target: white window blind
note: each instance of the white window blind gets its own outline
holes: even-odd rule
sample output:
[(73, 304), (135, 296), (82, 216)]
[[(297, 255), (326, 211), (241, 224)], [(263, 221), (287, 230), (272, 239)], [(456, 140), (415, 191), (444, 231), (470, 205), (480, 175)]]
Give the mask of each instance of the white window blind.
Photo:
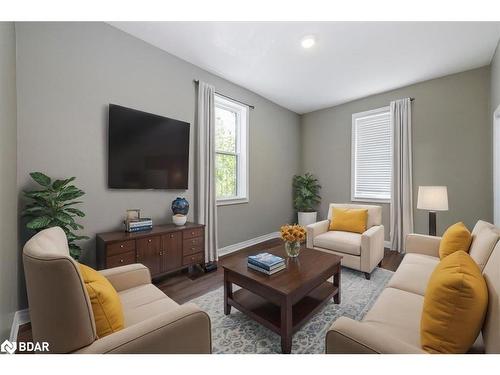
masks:
[(386, 107), (361, 113), (353, 114), (352, 119), (352, 166), (351, 199), (355, 201), (389, 201), (391, 197), (392, 152), (392, 134), (389, 107)]

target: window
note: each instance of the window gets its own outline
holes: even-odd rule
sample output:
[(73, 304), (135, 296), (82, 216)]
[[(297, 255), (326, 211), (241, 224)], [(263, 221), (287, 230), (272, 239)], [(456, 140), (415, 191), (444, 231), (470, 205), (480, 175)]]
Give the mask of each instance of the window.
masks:
[(217, 204), (222, 205), (248, 202), (248, 107), (227, 99), (219, 95), (215, 95), (215, 155), (216, 191)]
[(352, 148), (351, 171), (351, 200), (356, 201), (366, 201), (389, 202), (391, 198), (392, 148), (392, 134), (389, 107), (385, 107), (365, 112), (353, 114), (352, 119)]

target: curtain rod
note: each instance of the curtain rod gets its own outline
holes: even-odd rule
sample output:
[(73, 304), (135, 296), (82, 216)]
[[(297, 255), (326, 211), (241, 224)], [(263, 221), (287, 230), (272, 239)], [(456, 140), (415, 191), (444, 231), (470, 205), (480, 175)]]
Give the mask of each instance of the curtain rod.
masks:
[[(255, 107), (254, 106), (228, 96), (216, 91), (217, 96), (218, 95), (234, 101), (245, 105), (249, 107), (251, 109), (255, 109)], [(199, 82), (199, 80), (193, 80), (194, 82), (198, 84)]]

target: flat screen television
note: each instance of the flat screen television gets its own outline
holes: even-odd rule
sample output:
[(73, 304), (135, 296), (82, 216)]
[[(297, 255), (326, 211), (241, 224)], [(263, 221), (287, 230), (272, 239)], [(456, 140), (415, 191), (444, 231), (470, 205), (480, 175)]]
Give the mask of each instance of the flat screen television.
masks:
[(189, 156), (189, 140), (190, 124), (185, 122), (113, 104), (109, 104), (108, 146), (108, 187), (116, 189), (180, 189), (184, 190), (188, 188)]

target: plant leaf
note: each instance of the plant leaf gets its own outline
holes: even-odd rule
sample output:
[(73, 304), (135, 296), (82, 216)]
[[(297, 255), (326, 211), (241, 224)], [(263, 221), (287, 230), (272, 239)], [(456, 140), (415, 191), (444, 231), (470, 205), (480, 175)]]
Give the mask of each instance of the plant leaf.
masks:
[(75, 199), (84, 195), (85, 193), (81, 190), (76, 190), (74, 191), (64, 192), (59, 195), (58, 199), (61, 201), (67, 201)]
[(53, 182), (52, 187), (54, 190), (58, 190), (62, 188), (62, 187), (66, 185), (70, 182), (76, 179), (74, 178), (76, 177), (72, 177), (67, 179), (61, 180), (57, 180)]
[(22, 213), (23, 216), (31, 215), (35, 214), (39, 214), (47, 209), (45, 207), (37, 206), (31, 206), (33, 207), (28, 207), (23, 210)]
[(44, 174), (40, 172), (34, 172), (30, 173), (30, 175), (37, 183), (45, 187), (49, 187), (50, 185), (51, 181), (50, 177), (49, 177)]
[(54, 216), (56, 219), (66, 224), (69, 224), (74, 223), (74, 219), (68, 214), (64, 212), (60, 211), (61, 212), (57, 212)]
[(49, 226), (52, 220), (49, 216), (41, 216), (33, 219), (26, 224), (27, 228), (35, 230), (41, 229), (45, 228)]
[(85, 215), (81, 210), (74, 208), (66, 208), (65, 210), (80, 217), (85, 217)]
[(61, 206), (64, 207), (62, 208), (77, 204), (83, 203), (83, 201), (74, 201), (72, 202), (67, 203)]
[(68, 245), (71, 258), (72, 256), (75, 260), (79, 260), (81, 253), (82, 250), (81, 250), (80, 246), (77, 245), (71, 242), (68, 243)]

